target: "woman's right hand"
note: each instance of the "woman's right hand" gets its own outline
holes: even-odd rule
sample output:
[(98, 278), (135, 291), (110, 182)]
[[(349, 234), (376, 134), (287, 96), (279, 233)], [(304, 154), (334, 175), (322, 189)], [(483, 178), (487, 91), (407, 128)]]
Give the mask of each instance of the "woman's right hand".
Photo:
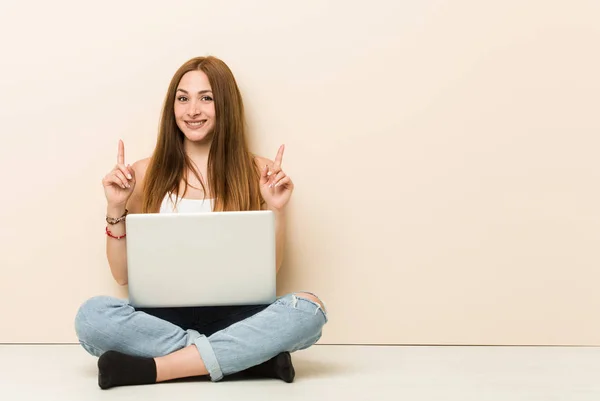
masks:
[(133, 169), (130, 165), (125, 165), (124, 160), (124, 145), (122, 140), (119, 140), (117, 160), (117, 163), (113, 169), (103, 178), (102, 182), (109, 207), (124, 207), (133, 192), (135, 185), (135, 173)]

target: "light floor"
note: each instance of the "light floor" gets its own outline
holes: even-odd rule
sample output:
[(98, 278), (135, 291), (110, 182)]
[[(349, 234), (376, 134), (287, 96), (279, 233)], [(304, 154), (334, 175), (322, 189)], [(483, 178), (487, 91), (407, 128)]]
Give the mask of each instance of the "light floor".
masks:
[(600, 401), (600, 348), (508, 347), (449, 347), (315, 346), (308, 350), (295, 353), (293, 358), (297, 373), (293, 385), (274, 380), (231, 381), (218, 383), (204, 381), (174, 382), (148, 386), (124, 387), (102, 390), (97, 387), (96, 360), (76, 345), (0, 345), (0, 401), (23, 400), (196, 400), (357, 400), (439, 400), (482, 401), (501, 400), (506, 401), (533, 400)]

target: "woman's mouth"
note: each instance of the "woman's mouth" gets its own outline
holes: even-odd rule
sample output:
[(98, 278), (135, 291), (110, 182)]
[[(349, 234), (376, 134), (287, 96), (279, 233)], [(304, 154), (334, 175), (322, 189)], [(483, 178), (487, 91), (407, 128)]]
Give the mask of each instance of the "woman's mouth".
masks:
[(205, 124), (207, 120), (200, 120), (198, 121), (185, 121), (185, 123), (188, 128), (193, 130), (196, 129), (202, 128)]

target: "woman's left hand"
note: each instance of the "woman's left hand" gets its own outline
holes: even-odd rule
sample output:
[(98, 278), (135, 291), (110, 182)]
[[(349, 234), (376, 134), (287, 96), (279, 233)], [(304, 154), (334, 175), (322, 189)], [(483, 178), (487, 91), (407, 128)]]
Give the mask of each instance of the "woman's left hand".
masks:
[(285, 146), (281, 145), (276, 156), (272, 167), (264, 166), (261, 168), (260, 187), (261, 194), (269, 209), (276, 211), (280, 211), (285, 207), (289, 200), (293, 191), (294, 187), (292, 180), (285, 173), (281, 168), (282, 160)]

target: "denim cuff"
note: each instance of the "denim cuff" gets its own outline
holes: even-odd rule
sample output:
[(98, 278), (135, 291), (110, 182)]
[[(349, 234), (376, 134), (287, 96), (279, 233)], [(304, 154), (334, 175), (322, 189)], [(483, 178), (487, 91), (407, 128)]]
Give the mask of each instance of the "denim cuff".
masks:
[(196, 347), (199, 353), (210, 376), (211, 380), (215, 382), (221, 380), (224, 376), (213, 349), (212, 346), (205, 335), (200, 334), (194, 330), (188, 330), (188, 345), (195, 344)]

